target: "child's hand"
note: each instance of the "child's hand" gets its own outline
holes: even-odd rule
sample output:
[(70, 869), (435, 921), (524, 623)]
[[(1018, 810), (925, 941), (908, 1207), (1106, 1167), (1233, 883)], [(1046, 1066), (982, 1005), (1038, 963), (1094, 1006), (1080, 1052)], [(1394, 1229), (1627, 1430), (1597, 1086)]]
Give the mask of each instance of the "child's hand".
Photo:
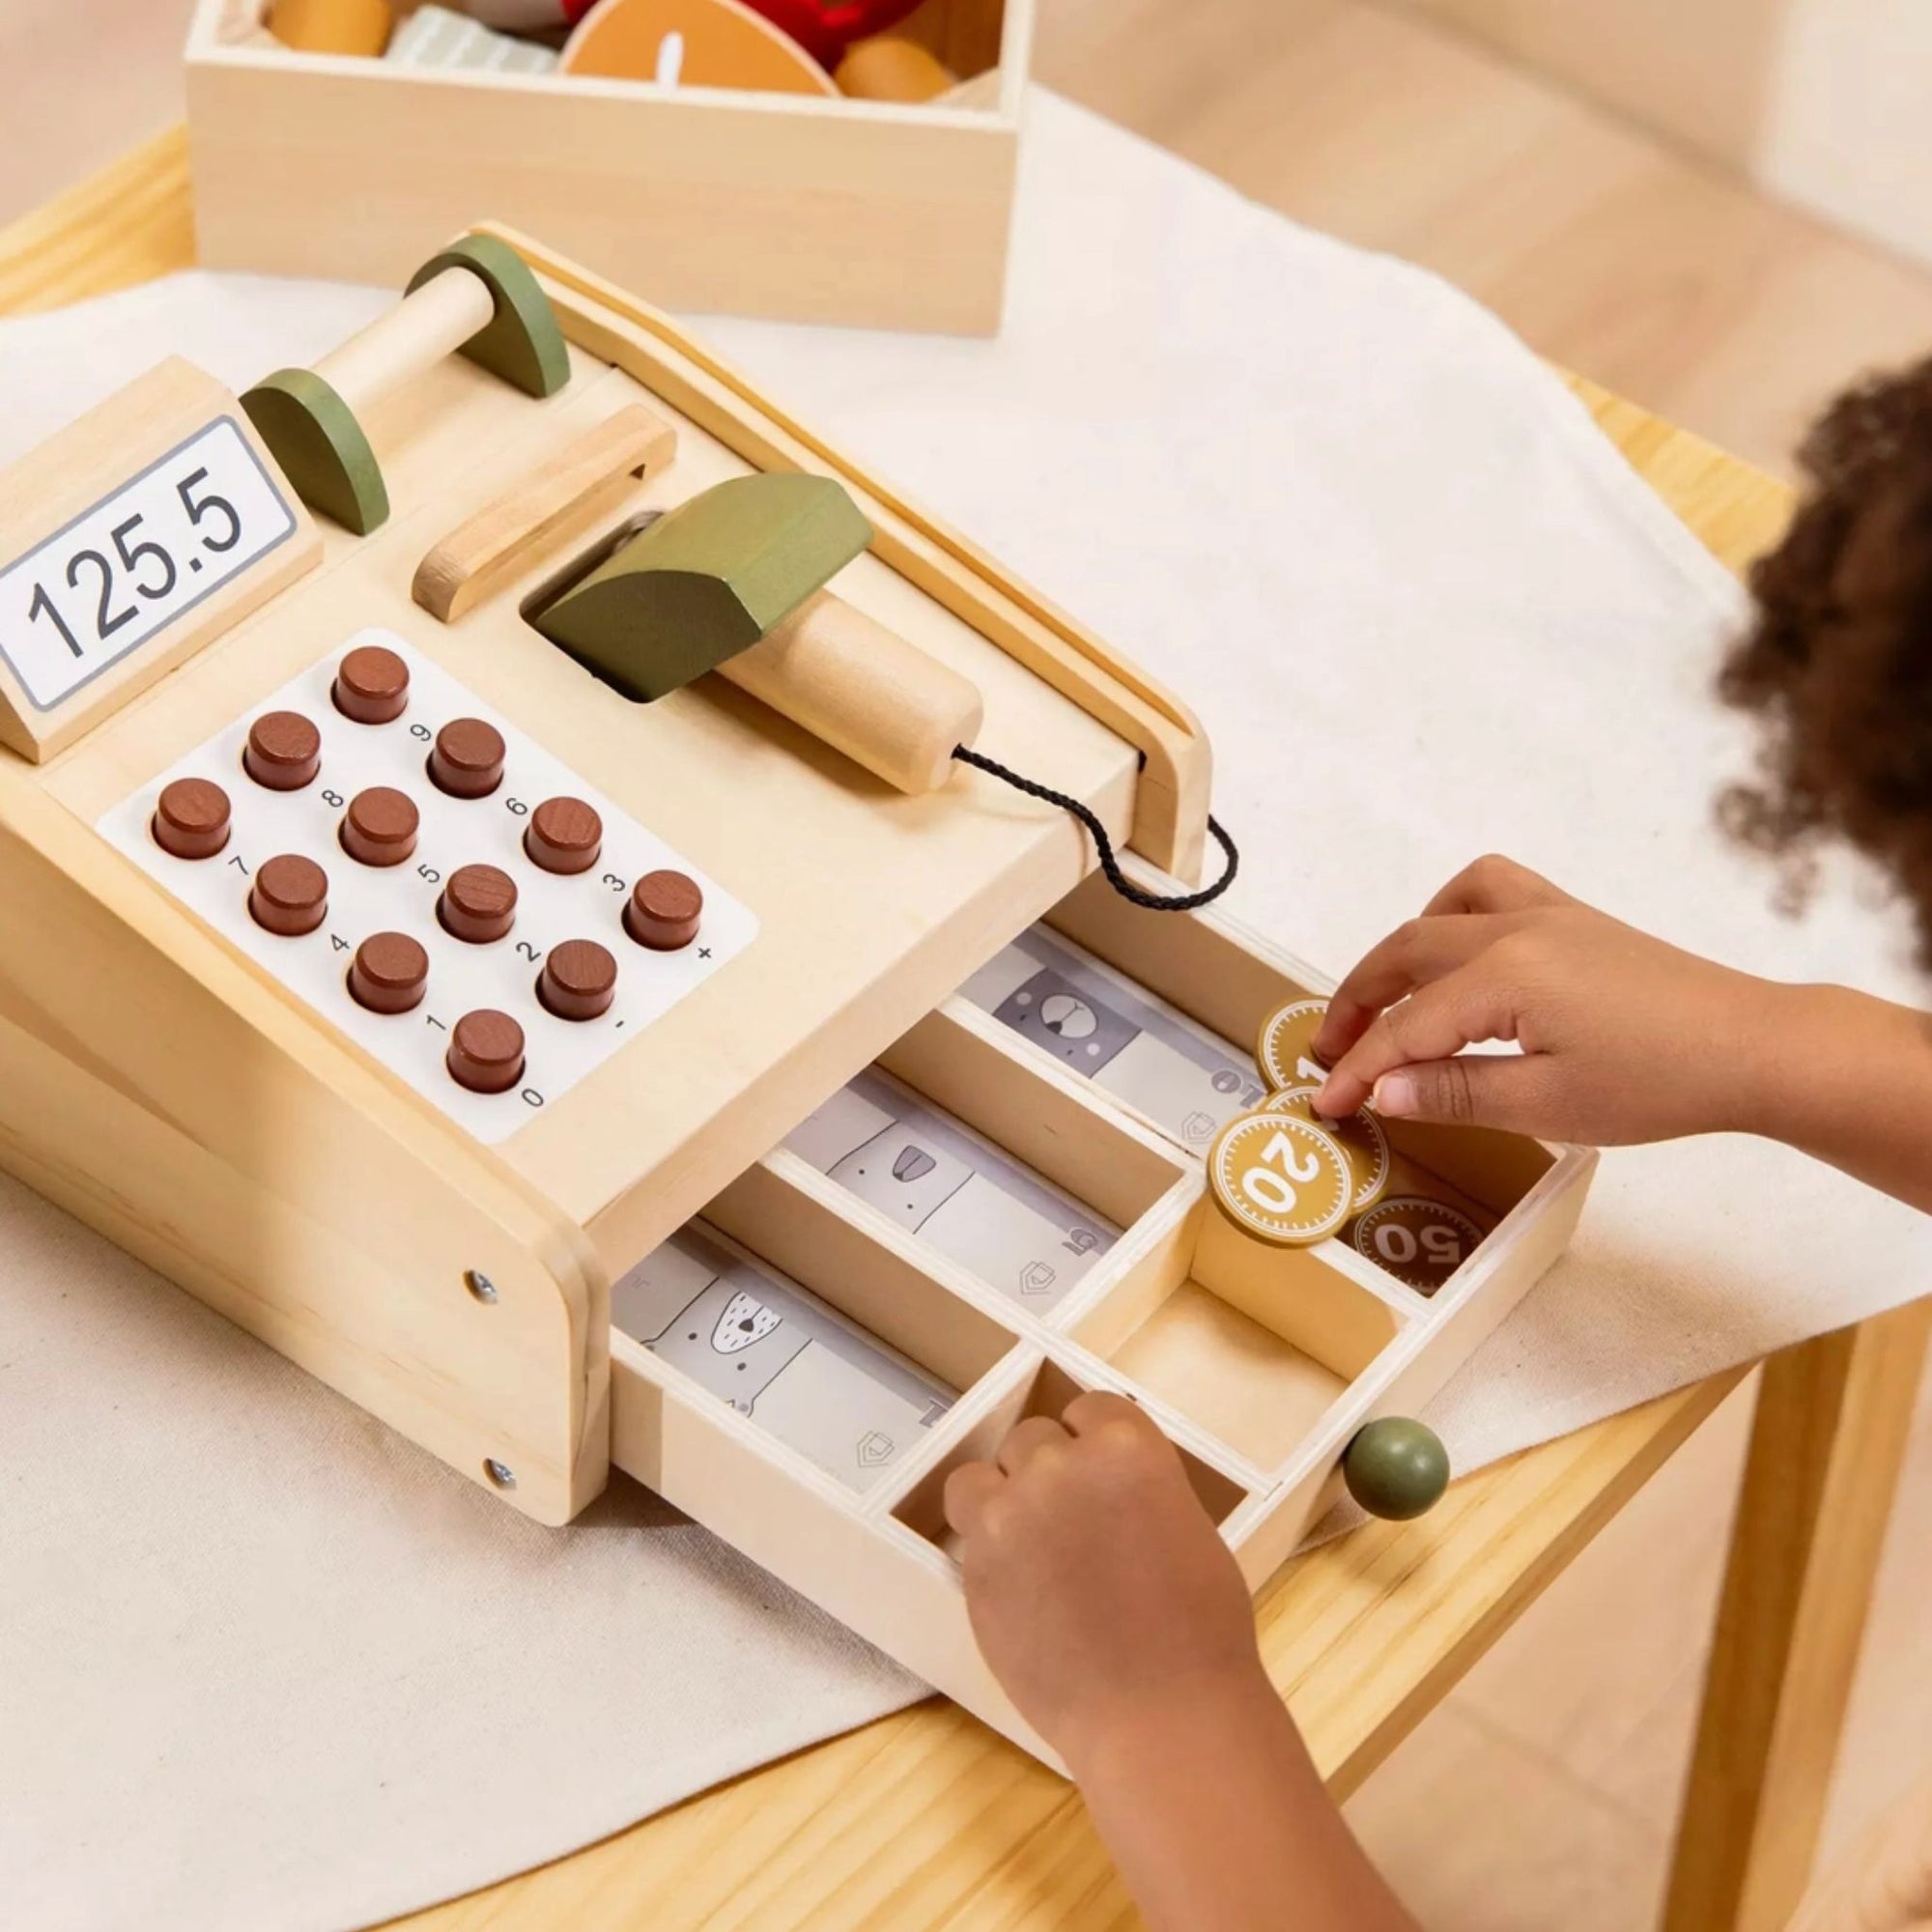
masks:
[[(1612, 1146), (1725, 1129), (1760, 1130), (1766, 1090), (1776, 1081), (1787, 1002), (1798, 992), (1682, 952), (1577, 901), (1547, 880), (1507, 859), (1479, 860), (1361, 961), (1338, 989), (1314, 1046), (1333, 1070), (1317, 1105), (1324, 1115), (1347, 1116), (1369, 1098), (1388, 1117), (1470, 1122), (1551, 1139)], [(1522, 1056), (1458, 1056), (1464, 1047), (1490, 1040), (1520, 1042)]]
[(1194, 1494), (1177, 1450), (1136, 1406), (1113, 1393), (1077, 1396), (1060, 1421), (1041, 1416), (1023, 1421), (1006, 1437), (995, 1463), (968, 1463), (952, 1472), (944, 1493), (947, 1519), (963, 1541), (962, 1566), (973, 1629), (987, 1662), (1023, 1715), (1076, 1768), (1124, 1727), (1146, 1734), (1162, 1714), (1246, 1699), (1276, 1703), (1260, 1662), (1249, 1595), (1234, 1559)]
[(1179, 1453), (1142, 1410), (1114, 1393), (1083, 1393), (1058, 1420), (1032, 1417), (1015, 1427), (991, 1463), (960, 1466), (946, 1485), (946, 1516), (960, 1537), (968, 1608), (982, 1655), (1020, 1711), (1064, 1757), (1151, 1932), (1415, 1932), (1414, 1925), (1354, 1844), (1261, 1662), (1248, 1593), (1234, 1558), (1193, 1492)]

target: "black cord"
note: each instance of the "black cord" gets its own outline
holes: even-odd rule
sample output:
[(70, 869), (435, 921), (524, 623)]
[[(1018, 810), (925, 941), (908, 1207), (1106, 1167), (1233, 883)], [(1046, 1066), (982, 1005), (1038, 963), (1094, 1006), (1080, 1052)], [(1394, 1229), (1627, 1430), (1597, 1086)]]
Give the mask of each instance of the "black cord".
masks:
[(1094, 811), (1080, 800), (1025, 778), (1006, 766), (962, 745), (954, 748), (953, 758), (996, 778), (1024, 794), (1068, 811), (1081, 822), (1094, 841), (1101, 870), (1114, 890), (1130, 902), (1147, 910), (1166, 912), (1189, 911), (1217, 900), (1234, 882), (1239, 866), (1239, 854), (1230, 835), (1210, 814), (1207, 828), (1225, 854), (1227, 865), (1219, 880), (1192, 894), (1169, 896), (1152, 895), (1134, 884), (1122, 870), (1107, 830)]

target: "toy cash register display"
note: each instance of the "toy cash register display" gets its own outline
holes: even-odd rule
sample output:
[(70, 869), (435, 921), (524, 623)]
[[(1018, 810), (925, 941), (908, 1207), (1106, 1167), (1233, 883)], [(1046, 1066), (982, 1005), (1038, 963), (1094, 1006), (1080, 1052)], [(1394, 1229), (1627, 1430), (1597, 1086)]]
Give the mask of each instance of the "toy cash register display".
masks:
[(1425, 1509), (1447, 1479), (1439, 1445), (1412, 1416), (1563, 1247), (1589, 1181), (1591, 1155), (1493, 1133), (1392, 1122), (1349, 1141), (1257, 1077), (1252, 1053), (1268, 1016), (1321, 998), (1321, 977), (1215, 911), (1234, 845), (1208, 814), (1212, 757), (1187, 706), (640, 303), (527, 240), (483, 229), (433, 253), (393, 310), (312, 367), (273, 371), (240, 397), (186, 362), (167, 359), (0, 477), (0, 1163), (476, 1483), (538, 1521), (566, 1523), (622, 1468), (1030, 1748), (1041, 1748), (980, 1660), (942, 1517), (948, 1475), (1085, 1388), (1124, 1392), (1162, 1427), (1251, 1585), (1259, 1586), (1343, 1487), (1389, 1516)]

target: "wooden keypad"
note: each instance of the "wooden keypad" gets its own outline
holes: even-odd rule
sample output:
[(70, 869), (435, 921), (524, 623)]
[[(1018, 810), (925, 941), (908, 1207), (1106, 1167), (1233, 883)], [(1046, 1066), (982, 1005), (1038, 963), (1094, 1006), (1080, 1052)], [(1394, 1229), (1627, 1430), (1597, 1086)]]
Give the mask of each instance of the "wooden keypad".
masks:
[(374, 629), (354, 637), (102, 816), (98, 830), (185, 904), (480, 1140), (502, 1141), (752, 943), (758, 922), (745, 906), (396, 635)]

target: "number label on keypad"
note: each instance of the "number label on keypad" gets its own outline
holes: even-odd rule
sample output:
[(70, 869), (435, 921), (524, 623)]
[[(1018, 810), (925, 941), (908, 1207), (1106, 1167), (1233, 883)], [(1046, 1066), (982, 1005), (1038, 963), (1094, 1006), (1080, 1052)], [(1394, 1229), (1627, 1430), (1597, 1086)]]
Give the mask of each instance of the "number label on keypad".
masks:
[[(98, 831), (190, 909), (483, 1142), (513, 1134), (752, 944), (759, 925), (750, 909), (395, 634), (373, 629), (350, 639), (100, 817)], [(279, 714), (308, 721), (321, 743), (313, 775), (290, 789), (264, 782), (260, 721)], [(407, 672), (408, 699), (398, 716), (371, 724), (350, 715), (368, 677), (337, 683), (351, 651), (366, 673), (376, 653), (392, 653)], [(498, 733), (505, 751), (499, 780), (480, 796), (473, 777), (451, 783), (456, 758), (493, 745), (475, 724)], [(633, 904), (696, 906), (696, 925), (639, 915)], [(304, 861), (327, 875), (326, 907), (312, 924), (314, 881), (307, 868), (278, 861)], [(418, 995), (412, 952), (393, 940), (412, 941), (429, 959)], [(284, 746), (298, 736), (284, 723), (265, 735)], [(211, 786), (229, 802), (224, 822)], [(554, 836), (532, 838), (533, 820)]]

